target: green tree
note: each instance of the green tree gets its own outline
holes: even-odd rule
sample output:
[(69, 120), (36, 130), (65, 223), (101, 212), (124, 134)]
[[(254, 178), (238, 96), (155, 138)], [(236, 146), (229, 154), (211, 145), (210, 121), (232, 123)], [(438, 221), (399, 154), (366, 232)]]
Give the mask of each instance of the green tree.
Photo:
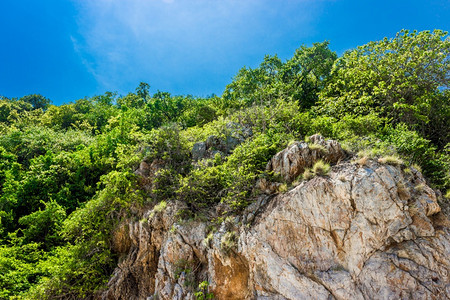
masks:
[(147, 101), (147, 99), (133, 93), (130, 93), (123, 97), (120, 97), (117, 101), (118, 106), (121, 107), (125, 106), (129, 108), (143, 108)]
[[(397, 123), (403, 122), (425, 134), (442, 147), (449, 142), (449, 136), (444, 137), (435, 135), (449, 117), (449, 95), (448, 91), (450, 79), (450, 39), (446, 32), (440, 30), (419, 32), (402, 30), (395, 38), (372, 42), (344, 54), (336, 63), (332, 72), (332, 80), (321, 93), (321, 111), (336, 117), (342, 117), (347, 114), (368, 114), (375, 111)], [(433, 124), (432, 119), (439, 122)]]
[(312, 47), (301, 46), (295, 53), (293, 57), (284, 63), (276, 56), (265, 56), (264, 60), (257, 69), (245, 68), (241, 69), (234, 79), (232, 83), (227, 86), (222, 97), (229, 103), (229, 107), (244, 107), (253, 104), (266, 104), (280, 97), (293, 100), (298, 101), (303, 108), (308, 108), (315, 104), (318, 99), (318, 93), (324, 86), (330, 76), (330, 72), (337, 55), (328, 48), (329, 43), (326, 41), (321, 43), (314, 43)]
[(172, 122), (176, 122), (179, 116), (184, 112), (186, 99), (182, 96), (178, 96), (172, 97), (170, 93), (158, 91), (158, 92), (154, 94), (147, 104), (146, 108), (146, 112), (148, 125), (147, 129), (157, 128), (163, 125), (168, 124)]
[(259, 103), (269, 101), (278, 96), (278, 91), (276, 88), (276, 84), (278, 81), (278, 74), (283, 64), (277, 56), (272, 56), (266, 55), (263, 61), (258, 68), (253, 69), (245, 67), (239, 70), (238, 74), (234, 77), (233, 82), (227, 85), (222, 97), (226, 102), (228, 108), (233, 108), (235, 109), (249, 106), (255, 103)]
[(144, 102), (147, 102), (147, 98), (150, 96), (149, 92), (150, 86), (149, 84), (144, 82), (140, 82), (139, 86), (136, 89), (136, 94), (143, 99)]
[(51, 101), (47, 98), (39, 94), (32, 94), (24, 96), (18, 100), (28, 103), (30, 103), (33, 107), (35, 109), (41, 109), (45, 111), (49, 106), (51, 103)]
[(22, 230), (23, 234), (23, 243), (29, 243), (33, 242), (38, 243), (42, 246), (42, 248), (48, 251), (62, 242), (62, 237), (58, 234), (62, 228), (62, 223), (66, 217), (66, 213), (63, 207), (59, 205), (55, 200), (51, 200), (48, 202), (43, 202), (44, 206), (43, 210), (40, 209), (26, 216), (24, 216), (19, 219), (19, 224), (20, 224), (26, 227)]
[(9, 125), (13, 123), (19, 119), (24, 113), (25, 112), (32, 110), (32, 105), (29, 103), (22, 101), (14, 101), (4, 98), (5, 99), (0, 99), (0, 121), (1, 123), (5, 123)]
[(324, 87), (328, 81), (332, 67), (337, 57), (336, 53), (332, 51), (328, 48), (329, 42), (325, 41), (320, 43), (314, 43), (312, 47), (301, 46), (295, 53), (293, 57), (284, 64), (280, 74), (280, 76), (284, 86), (283, 91), (291, 98), (299, 102), (300, 106), (304, 108), (309, 108), (315, 104), (318, 99), (318, 94)]

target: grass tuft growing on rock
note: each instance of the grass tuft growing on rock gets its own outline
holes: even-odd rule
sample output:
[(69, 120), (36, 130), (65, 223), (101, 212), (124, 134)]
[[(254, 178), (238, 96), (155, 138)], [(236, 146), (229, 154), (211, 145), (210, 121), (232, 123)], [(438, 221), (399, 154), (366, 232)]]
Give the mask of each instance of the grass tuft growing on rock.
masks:
[(314, 164), (312, 168), (307, 168), (302, 175), (302, 179), (306, 180), (310, 180), (311, 179), (315, 176), (324, 176), (328, 174), (330, 170), (330, 165), (322, 160), (319, 160)]
[(277, 189), (279, 193), (284, 193), (288, 191), (288, 185), (286, 184), (281, 184)]
[(367, 165), (367, 164), (369, 160), (370, 159), (366, 156), (364, 156), (360, 158), (355, 161), (358, 165), (363, 166)]
[(324, 146), (319, 144), (311, 143), (312, 144), (308, 144), (308, 146), (310, 150), (314, 150), (319, 151), (324, 154), (328, 153), (328, 151)]
[(238, 238), (236, 232), (232, 231), (228, 232), (226, 232), (224, 236), (221, 238), (221, 242), (220, 244), (221, 248), (224, 252), (228, 253), (233, 249), (237, 247)]
[(303, 179), (306, 180), (312, 179), (314, 176), (314, 174), (310, 168), (309, 168), (305, 169), (305, 170), (302, 176)]
[(411, 167), (420, 172), (421, 174), (422, 172), (422, 168), (417, 164), (412, 164)]
[(403, 160), (396, 156), (390, 155), (389, 155), (378, 159), (378, 162), (383, 164), (387, 164), (396, 166), (401, 165), (403, 164)]
[(419, 192), (419, 193), (423, 192), (424, 188), (425, 190), (426, 185), (423, 183), (421, 183), (419, 184), (414, 187), (415, 191)]
[(314, 165), (312, 169), (313, 174), (319, 176), (323, 176), (328, 174), (330, 170), (330, 165), (326, 163), (322, 160), (318, 160)]

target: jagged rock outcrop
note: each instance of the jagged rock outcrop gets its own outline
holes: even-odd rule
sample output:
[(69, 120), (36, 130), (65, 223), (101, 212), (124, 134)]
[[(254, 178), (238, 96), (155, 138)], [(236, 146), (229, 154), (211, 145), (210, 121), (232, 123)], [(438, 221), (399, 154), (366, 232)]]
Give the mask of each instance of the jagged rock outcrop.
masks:
[(149, 163), (145, 161), (142, 161), (137, 169), (134, 173), (138, 176), (139, 186), (143, 188), (146, 191), (150, 193), (153, 190), (154, 186), (154, 180), (157, 175), (157, 172), (164, 167), (164, 163), (162, 160), (156, 159)]
[(205, 142), (199, 142), (194, 145), (192, 151), (192, 157), (194, 161), (198, 161), (204, 159), (208, 159), (213, 158), (217, 154), (224, 156), (229, 155), (234, 148), (238, 145), (244, 141), (249, 137), (253, 135), (252, 129), (233, 122), (226, 124), (225, 133), (224, 131), (225, 138), (220, 138), (214, 135), (209, 136)]
[(440, 212), (435, 193), (426, 183), (420, 172), (413, 168), (403, 171), (401, 166), (394, 166), (368, 160), (364, 165), (342, 160), (345, 154), (336, 142), (317, 139), (316, 143), (323, 146), (332, 159), (305, 148), (302, 143), (297, 143), (275, 156), (269, 164), (289, 179), (315, 160), (321, 159), (336, 163), (327, 176), (317, 176), (308, 181), (304, 181), (284, 194), (270, 195), (264, 194), (241, 215), (226, 219), (215, 232), (203, 221), (177, 221), (176, 212), (183, 208), (182, 202), (170, 203), (164, 210), (154, 209), (147, 212), (142, 220), (119, 227), (116, 234), (117, 251), (122, 253), (121, 261), (102, 297), (106, 299), (193, 299), (199, 283), (206, 280), (216, 299), (447, 299), (450, 294), (450, 231), (448, 218)]
[[(310, 143), (302, 142), (295, 142), (291, 144), (285, 149), (277, 153), (268, 163), (266, 167), (267, 173), (281, 176), (285, 182), (290, 183), (297, 179), (306, 169), (312, 167), (317, 160), (322, 160), (328, 163), (335, 164), (344, 159), (347, 155), (338, 142), (333, 140), (325, 140), (321, 135), (317, 134), (309, 137)], [(278, 192), (282, 183), (278, 182), (273, 182), (264, 178), (260, 178), (257, 183), (257, 187), (266, 194), (273, 194)]]
[(285, 149), (276, 154), (269, 162), (266, 168), (267, 171), (281, 175), (286, 182), (293, 182), (298, 176), (304, 172), (306, 168), (312, 167), (315, 162), (321, 159), (329, 163), (336, 163), (345, 158), (346, 155), (339, 143), (333, 140), (326, 140), (320, 135), (317, 134), (310, 137), (310, 143), (302, 142), (294, 142)]

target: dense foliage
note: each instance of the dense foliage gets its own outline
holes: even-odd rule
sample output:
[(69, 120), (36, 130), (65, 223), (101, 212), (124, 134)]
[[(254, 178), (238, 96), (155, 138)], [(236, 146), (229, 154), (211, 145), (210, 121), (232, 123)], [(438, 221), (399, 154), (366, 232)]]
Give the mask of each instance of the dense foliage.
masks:
[[(189, 209), (180, 213), (180, 218), (213, 216), (210, 208), (219, 203), (223, 206), (223, 215), (237, 214), (253, 200), (258, 192), (254, 184), (260, 177), (277, 175), (264, 173), (266, 164), (271, 157), (291, 142), (319, 132), (326, 137), (339, 140), (353, 153), (369, 157), (399, 155), (407, 165), (419, 165), (432, 186), (444, 193), (450, 189), (450, 99), (449, 89), (450, 61), (450, 38), (444, 31), (416, 32), (401, 31), (395, 38), (369, 43), (337, 57), (326, 42), (300, 47), (291, 59), (283, 61), (276, 56), (266, 56), (258, 68), (242, 68), (220, 97), (197, 98), (190, 96), (175, 96), (159, 91), (152, 94), (149, 84), (141, 83), (134, 92), (121, 97), (111, 92), (59, 106), (51, 105), (50, 100), (40, 95), (28, 95), (16, 100), (0, 97), (0, 299), (78, 299), (93, 295), (104, 287), (118, 261), (112, 242), (112, 234), (122, 220), (139, 216), (143, 209), (162, 201), (182, 200)], [(214, 155), (206, 159), (193, 162), (192, 149), (195, 143), (211, 140), (229, 142), (236, 130), (230, 123), (251, 132), (236, 144), (230, 152), (214, 150)], [(134, 172), (141, 161), (158, 166), (150, 190)], [(450, 200), (441, 198), (442, 205)]]

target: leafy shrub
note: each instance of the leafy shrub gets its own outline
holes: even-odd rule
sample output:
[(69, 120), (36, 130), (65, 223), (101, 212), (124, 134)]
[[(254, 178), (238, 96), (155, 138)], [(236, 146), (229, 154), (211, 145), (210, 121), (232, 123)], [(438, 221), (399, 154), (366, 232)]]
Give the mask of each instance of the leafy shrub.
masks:
[(5, 243), (0, 246), (0, 298), (5, 299), (10, 299), (13, 297), (22, 295), (30, 288), (37, 283), (40, 277), (45, 272), (40, 267), (38, 262), (46, 259), (46, 255), (38, 243), (21, 243), (21, 241), (17, 239), (13, 239), (11, 243)]
[[(112, 231), (122, 219), (141, 216), (135, 214), (151, 200), (157, 212), (173, 199), (185, 201), (189, 208), (178, 211), (178, 216), (184, 218), (210, 214), (219, 202), (223, 213), (217, 219), (238, 213), (255, 199), (255, 182), (260, 177), (277, 176), (264, 171), (268, 160), (292, 141), (317, 133), (339, 141), (349, 153), (358, 153), (357, 164), (366, 165), (369, 159), (378, 159), (382, 162), (398, 164), (402, 159), (405, 173), (422, 169), (428, 183), (442, 191), (450, 190), (450, 131), (447, 126), (450, 114), (448, 79), (445, 75), (449, 68), (449, 37), (444, 31), (416, 32), (402, 31), (394, 38), (370, 43), (347, 52), (338, 61), (326, 42), (300, 47), (289, 60), (283, 62), (276, 56), (267, 56), (257, 68), (242, 68), (220, 97), (197, 98), (190, 96), (175, 96), (158, 91), (151, 96), (149, 84), (141, 83), (134, 93), (121, 97), (111, 92), (59, 106), (50, 105), (48, 99), (39, 95), (31, 95), (19, 99), (0, 98), (0, 298), (21, 297), (30, 299), (61, 298), (69, 299), (90, 298), (105, 285), (117, 264), (117, 255), (112, 249)], [(231, 134), (230, 123), (235, 123), (251, 130), (253, 134), (226, 155), (216, 155), (213, 159), (193, 164), (191, 160), (191, 147), (213, 135), (223, 140)], [(152, 166), (151, 190), (142, 190), (133, 171), (143, 159)], [(330, 166), (320, 161), (302, 175), (304, 179), (328, 173)], [(200, 299), (211, 297), (207, 282), (201, 282), (195, 295)], [(234, 236), (224, 238), (225, 249), (233, 244)], [(323, 151), (322, 146), (311, 144), (310, 148)], [(406, 193), (406, 188), (400, 184), (397, 188)], [(446, 199), (440, 204), (448, 204), (449, 191)]]
[(133, 173), (113, 171), (101, 178), (105, 187), (97, 193), (96, 197), (87, 203), (85, 207), (80, 208), (73, 213), (63, 222), (62, 235), (68, 242), (65, 246), (57, 248), (41, 265), (47, 275), (42, 278), (39, 285), (29, 292), (34, 298), (50, 298), (56, 295), (64, 295), (68, 298), (83, 298), (97, 290), (104, 287), (117, 262), (117, 256), (112, 252), (111, 239), (112, 231), (118, 222), (127, 216), (130, 208), (143, 203), (143, 195), (136, 190), (136, 184)]
[(155, 160), (161, 160), (166, 168), (175, 170), (175, 171), (183, 174), (188, 172), (190, 168), (190, 148), (188, 148), (188, 143), (180, 133), (180, 129), (176, 126), (165, 126), (151, 131), (146, 138), (148, 144), (144, 150), (145, 160), (151, 162)]
[(194, 293), (194, 297), (195, 296), (197, 300), (201, 300), (214, 299), (214, 294), (209, 292), (208, 293), (209, 282), (207, 281), (203, 281), (198, 285), (197, 292)]
[(45, 207), (44, 210), (37, 210), (28, 215), (24, 216), (19, 219), (19, 224), (24, 225), (25, 227), (22, 232), (23, 236), (23, 243), (30, 243), (32, 242), (40, 244), (47, 251), (51, 250), (54, 247), (61, 244), (62, 240), (59, 234), (62, 228), (62, 224), (66, 216), (65, 210), (55, 201), (51, 201), (44, 203)]
[(197, 209), (206, 208), (219, 202), (224, 194), (224, 190), (227, 185), (226, 177), (230, 174), (221, 166), (214, 166), (206, 168), (192, 170), (188, 175), (180, 180), (180, 186), (176, 193), (178, 198), (184, 201), (189, 205), (191, 209)]
[[(404, 123), (420, 132), (433, 133), (427, 136), (443, 146), (448, 142), (448, 132), (438, 134), (438, 126), (446, 125), (441, 121), (449, 116), (448, 87), (449, 82), (447, 74), (449, 66), (448, 62), (450, 39), (447, 33), (440, 30), (419, 32), (403, 30), (393, 38), (369, 43), (347, 52), (336, 62), (332, 70), (330, 83), (320, 92), (319, 110), (323, 113), (341, 119), (347, 115), (366, 115), (374, 112), (390, 119), (393, 124)], [(433, 118), (437, 123), (430, 123)]]
[(189, 127), (198, 126), (200, 127), (216, 119), (217, 118), (217, 114), (215, 109), (205, 101), (201, 101), (200, 99), (196, 99), (191, 101), (189, 107), (183, 113), (179, 118), (181, 123), (185, 127)]

